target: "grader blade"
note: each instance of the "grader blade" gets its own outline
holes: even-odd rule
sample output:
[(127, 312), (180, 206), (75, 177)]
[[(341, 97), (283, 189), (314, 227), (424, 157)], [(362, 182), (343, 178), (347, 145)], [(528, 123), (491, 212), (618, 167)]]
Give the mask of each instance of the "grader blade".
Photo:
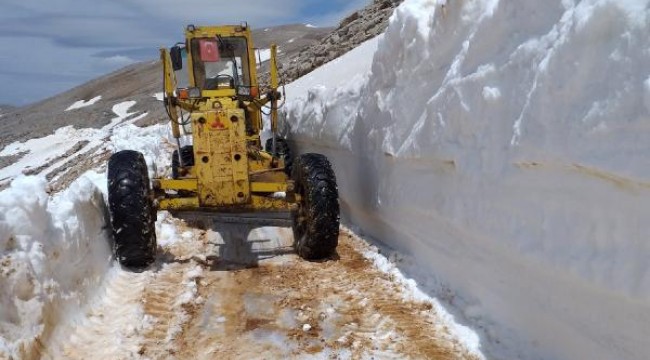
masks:
[(288, 227), (292, 226), (292, 218), (290, 213), (255, 213), (251, 212), (247, 213), (220, 213), (196, 211), (182, 211), (184, 212), (173, 213), (175, 216), (188, 221), (196, 221), (204, 223), (215, 222), (213, 223), (242, 224), (253, 225), (261, 227), (265, 226)]

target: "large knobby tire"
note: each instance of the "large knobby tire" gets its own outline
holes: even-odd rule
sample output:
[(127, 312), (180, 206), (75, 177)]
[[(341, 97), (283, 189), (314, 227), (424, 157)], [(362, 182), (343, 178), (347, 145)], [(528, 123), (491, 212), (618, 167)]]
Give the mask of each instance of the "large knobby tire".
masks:
[[(183, 146), (180, 150), (183, 166), (194, 166), (194, 160), (193, 145), (188, 145), (187, 146)], [(172, 154), (172, 163), (171, 167), (172, 171), (172, 179), (179, 179), (179, 170), (180, 166), (178, 154), (178, 150), (174, 150)]]
[[(285, 172), (288, 176), (292, 173), (292, 169), (294, 160), (292, 152), (290, 147), (286, 140), (282, 138), (276, 138), (276, 151), (274, 155), (283, 159), (285, 164)], [(270, 153), (272, 153), (272, 138), (268, 138), (265, 144), (265, 150)]]
[(132, 268), (145, 268), (154, 261), (157, 247), (155, 232), (155, 213), (146, 163), (142, 154), (136, 151), (126, 150), (112, 155), (108, 163), (108, 199), (113, 231), (115, 256), (122, 265)]
[(292, 178), (295, 182), (297, 192), (301, 198), (298, 210), (292, 213), (293, 221), (294, 246), (299, 256), (308, 260), (317, 260), (326, 258), (333, 255), (338, 244), (339, 226), (339, 211), (338, 192), (335, 175), (330, 163), (324, 155), (308, 153), (297, 158), (293, 168)]

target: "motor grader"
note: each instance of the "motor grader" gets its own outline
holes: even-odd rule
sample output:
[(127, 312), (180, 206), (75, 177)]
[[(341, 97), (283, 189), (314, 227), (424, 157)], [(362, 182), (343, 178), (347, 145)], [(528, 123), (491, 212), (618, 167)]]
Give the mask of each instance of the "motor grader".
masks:
[[(301, 257), (310, 260), (327, 258), (334, 253), (338, 242), (339, 220), (338, 190), (332, 166), (325, 156), (313, 153), (303, 154), (294, 158), (286, 141), (278, 135), (278, 107), (283, 98), (280, 88), (276, 56), (277, 46), (271, 45), (270, 68), (270, 83), (262, 87), (257, 78), (257, 62), (250, 28), (245, 24), (228, 26), (186, 26), (185, 42), (160, 50), (162, 65), (165, 109), (170, 119), (171, 131), (178, 147), (172, 154), (171, 175), (156, 176), (150, 181), (146, 162), (142, 153), (130, 150), (118, 151), (108, 161), (108, 196), (116, 257), (123, 266), (137, 268), (146, 267), (154, 261), (157, 247), (155, 229), (156, 212), (163, 210), (182, 215), (208, 216), (218, 222), (236, 222), (293, 227), (295, 252)], [(263, 113), (270, 118), (271, 137), (262, 147)], [(185, 76), (187, 87), (179, 87), (176, 80)], [(181, 146), (182, 133), (185, 142), (189, 137), (191, 144)]]

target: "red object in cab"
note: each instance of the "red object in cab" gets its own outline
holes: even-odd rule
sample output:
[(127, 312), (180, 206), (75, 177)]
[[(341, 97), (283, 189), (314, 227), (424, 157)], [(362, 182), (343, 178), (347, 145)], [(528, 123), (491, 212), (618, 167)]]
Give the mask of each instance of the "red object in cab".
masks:
[(220, 61), (220, 55), (218, 47), (216, 40), (204, 39), (199, 40), (200, 53), (200, 57), (201, 61), (206, 62), (216, 62)]

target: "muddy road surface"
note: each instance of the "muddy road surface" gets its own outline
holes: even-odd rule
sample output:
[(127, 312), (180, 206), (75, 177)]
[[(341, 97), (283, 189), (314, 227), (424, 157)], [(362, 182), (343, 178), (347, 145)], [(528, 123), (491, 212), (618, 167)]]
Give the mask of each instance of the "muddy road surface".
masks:
[(404, 285), (392, 275), (378, 268), (368, 254), (375, 250), (347, 229), (341, 230), (337, 255), (328, 261), (306, 262), (293, 253), (291, 229), (275, 228), (252, 229), (241, 225), (215, 224), (196, 226), (167, 215), (157, 226), (160, 249), (156, 264), (143, 272), (133, 272), (114, 266), (93, 302), (59, 329), (49, 344), (43, 345), (42, 358), (97, 359), (402, 359), (475, 359), (451, 333), (431, 302), (414, 300)]

